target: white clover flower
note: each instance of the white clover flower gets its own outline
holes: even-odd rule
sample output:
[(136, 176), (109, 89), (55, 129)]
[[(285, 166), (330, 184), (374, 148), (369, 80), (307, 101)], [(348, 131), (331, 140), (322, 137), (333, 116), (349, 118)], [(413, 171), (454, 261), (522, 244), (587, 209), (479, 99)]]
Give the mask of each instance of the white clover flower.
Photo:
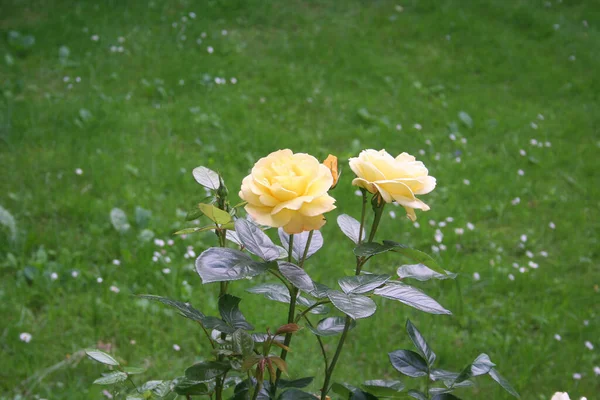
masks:
[(464, 179), (463, 182), (463, 184), (468, 185), (470, 185), (470, 180), (466, 179)]
[(515, 197), (517, 198), (514, 198), (511, 202), (512, 205), (516, 205), (520, 203), (521, 201), (519, 197)]
[(112, 287), (111, 285), (109, 289), (111, 289), (109, 290), (115, 293), (119, 293), (120, 291), (121, 290), (117, 287), (113, 285)]
[(555, 340), (559, 341), (563, 340), (562, 339), (561, 335), (557, 334), (555, 334), (554, 337)]
[(550, 222), (549, 224), (549, 228), (551, 229), (555, 229), (556, 228), (556, 224), (555, 226), (554, 222)]
[(50, 276), (51, 280), (53, 280), (53, 281), (58, 279), (58, 274), (56, 272), (52, 272)]
[(514, 275), (513, 274), (509, 274), (508, 276), (509, 280), (514, 281), (515, 279)]
[(462, 228), (455, 228), (455, 234), (459, 236), (464, 234), (464, 229)]
[(396, 124), (396, 130), (401, 131), (402, 129), (402, 125), (400, 124)]
[(211, 54), (214, 52), (214, 48), (210, 46), (207, 47), (207, 51), (210, 55)]
[(520, 169), (517, 171), (517, 172), (519, 176), (524, 176), (525, 174), (524, 170)]
[(389, 212), (389, 216), (393, 219), (397, 218), (396, 217), (396, 213), (392, 210), (390, 211)]
[(526, 151), (522, 149), (520, 151), (519, 149), (519, 154), (522, 156), (526, 156)]
[(475, 228), (475, 225), (470, 222), (469, 221), (466, 225), (467, 229), (471, 230), (472, 232)]
[(526, 252), (526, 256), (529, 258), (533, 258), (534, 256), (534, 255), (531, 251), (527, 250)]
[(173, 344), (173, 349), (176, 351), (180, 351), (181, 349), (179, 345), (177, 344)]
[(422, 129), (422, 125), (418, 123), (416, 123), (413, 125), (415, 129), (420, 130)]
[(118, 259), (114, 259), (112, 262), (112, 264), (117, 266), (121, 265), (121, 261)]
[(80, 168), (76, 168), (75, 170), (75, 174), (77, 175), (81, 175), (83, 174), (83, 170)]
[(593, 350), (594, 348), (593, 344), (589, 341), (585, 341), (585, 347), (589, 349), (589, 350)]
[[(583, 376), (579, 373), (574, 373), (573, 375), (573, 379), (578, 380), (580, 380), (582, 377)], [(566, 399), (568, 400), (568, 398)]]
[(103, 282), (103, 278), (102, 277), (98, 277), (96, 281), (98, 282), (96, 283), (102, 283)]
[(162, 269), (163, 274), (170, 274), (171, 272), (172, 271), (168, 268), (163, 268), (165, 269)]
[(32, 335), (31, 334), (27, 332), (24, 332), (19, 335), (20, 340), (26, 343), (28, 343), (31, 341), (32, 337)]
[(479, 281), (481, 278), (479, 273), (478, 272), (474, 272), (473, 275), (474, 280)]
[(71, 276), (74, 278), (77, 278), (79, 276), (79, 272), (75, 270), (71, 272)]
[(441, 243), (443, 240), (443, 236), (444, 236), (442, 232), (438, 229), (437, 229), (435, 233), (434, 238), (437, 243)]
[(416, 221), (413, 223), (414, 228), (415, 227), (416, 228), (420, 228), (420, 223)]

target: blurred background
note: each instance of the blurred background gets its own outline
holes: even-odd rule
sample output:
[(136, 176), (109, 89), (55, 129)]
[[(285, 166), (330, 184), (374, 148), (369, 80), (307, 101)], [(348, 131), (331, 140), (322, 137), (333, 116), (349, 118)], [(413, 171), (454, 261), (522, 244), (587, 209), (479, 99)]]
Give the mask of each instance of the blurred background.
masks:
[[(90, 384), (104, 369), (80, 356), (82, 348), (99, 346), (131, 364), (148, 366), (147, 379), (173, 378), (210, 351), (197, 326), (162, 306), (133, 297), (145, 292), (191, 302), (207, 314), (216, 314), (215, 286), (203, 286), (192, 265), (196, 255), (217, 242), (211, 233), (177, 237), (172, 233), (186, 226), (185, 213), (206, 195), (190, 173), (199, 164), (222, 172), (235, 204), (241, 180), (257, 159), (281, 147), (309, 153), (322, 160), (330, 153), (337, 155), (344, 172), (333, 194), (338, 206), (322, 230), (326, 245), (306, 266), (313, 279), (331, 285), (354, 265), (351, 242), (337, 229), (334, 218), (341, 213), (359, 216), (360, 205), (346, 160), (365, 148), (411, 153), (424, 162), (439, 185), (425, 200), (432, 208), (411, 224), (401, 208), (391, 207), (378, 235), (429, 252), (447, 269), (460, 274), (456, 281), (426, 282), (419, 286), (452, 312), (454, 316), (427, 315), (392, 301), (379, 301), (376, 317), (360, 321), (347, 344), (334, 380), (356, 383), (380, 377), (401, 378), (388, 363), (387, 352), (410, 346), (403, 327), (408, 317), (418, 326), (438, 355), (440, 368), (457, 370), (485, 351), (525, 399), (547, 399), (557, 390), (592, 399), (600, 393), (599, 209), (600, 85), (600, 5), (594, 1), (572, 0), (269, 1), (265, 0), (161, 1), (48, 1), (2, 0), (0, 10), (0, 398), (100, 399), (104, 388)], [(233, 294), (244, 296), (241, 309), (260, 330), (285, 322), (286, 306), (243, 291), (255, 281), (233, 285)], [(292, 377), (311, 375), (321, 368), (320, 353), (311, 333), (304, 329), (289, 360)], [(460, 398), (510, 398), (487, 377), (475, 388), (458, 391)], [(391, 274), (404, 260), (387, 254), (373, 261), (368, 270)], [(335, 338), (325, 342), (333, 352)], [(400, 379), (415, 388), (420, 383)]]

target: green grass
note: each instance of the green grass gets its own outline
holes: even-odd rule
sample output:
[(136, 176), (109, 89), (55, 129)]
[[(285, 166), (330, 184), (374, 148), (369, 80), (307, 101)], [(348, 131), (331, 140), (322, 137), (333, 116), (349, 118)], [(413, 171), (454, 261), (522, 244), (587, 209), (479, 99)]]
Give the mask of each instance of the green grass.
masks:
[[(360, 322), (347, 343), (335, 379), (356, 383), (378, 377), (399, 378), (387, 361), (387, 352), (410, 346), (403, 326), (408, 316), (429, 339), (443, 368), (459, 369), (485, 350), (525, 399), (548, 399), (556, 390), (569, 391), (573, 399), (600, 393), (600, 379), (592, 369), (600, 364), (599, 261), (600, 74), (600, 6), (587, 1), (508, 1), (406, 0), (398, 13), (395, 1), (222, 1), (84, 2), (8, 1), (0, 3), (0, 167), (0, 205), (14, 214), (19, 234), (13, 242), (5, 229), (0, 232), (0, 397), (8, 399), (19, 393), (53, 399), (102, 399), (101, 388), (90, 384), (103, 370), (88, 360), (54, 371), (33, 387), (22, 382), (77, 351), (101, 342), (111, 343), (115, 355), (133, 365), (148, 365), (144, 378), (173, 378), (209, 351), (197, 326), (160, 306), (136, 301), (132, 294), (151, 293), (193, 302), (206, 313), (215, 313), (215, 286), (203, 286), (184, 253), (190, 244), (197, 254), (215, 243), (211, 235), (174, 238), (168, 276), (160, 271), (168, 265), (151, 262), (155, 244), (138, 240), (140, 229), (133, 222), (136, 205), (153, 212), (147, 227), (164, 240), (185, 224), (180, 214), (205, 194), (191, 177), (191, 169), (202, 164), (222, 172), (235, 199), (241, 181), (255, 160), (281, 147), (323, 158), (336, 153), (345, 167), (339, 187), (333, 193), (338, 205), (323, 230), (326, 245), (306, 266), (314, 279), (331, 284), (354, 264), (350, 246), (333, 221), (342, 212), (358, 216), (360, 206), (345, 159), (365, 148), (386, 148), (390, 153), (409, 152), (425, 162), (439, 187), (425, 199), (432, 211), (418, 213), (420, 228), (415, 228), (396, 208), (397, 218), (385, 220), (377, 237), (396, 240), (431, 253), (435, 229), (428, 222), (454, 218), (443, 230), (445, 250), (436, 255), (447, 269), (461, 273), (457, 281), (430, 282), (419, 286), (455, 313), (452, 317), (427, 315), (393, 302), (382, 301), (375, 317)], [(314, 373), (321, 367), (318, 347), (306, 329), (294, 340), (290, 363), (292, 377)], [(259, 329), (283, 323), (287, 308), (245, 293), (242, 309)], [(486, 378), (474, 389), (461, 390), (462, 397), (510, 398)], [(129, 234), (121, 235), (110, 225), (109, 212), (116, 206), (126, 211), (133, 226)], [(35, 36), (35, 46), (21, 52), (7, 41), (11, 29)], [(386, 255), (374, 260), (368, 270), (392, 273), (402, 260)], [(532, 251), (539, 269), (529, 269), (526, 251)], [(253, 281), (233, 285), (233, 294), (241, 294)], [(469, 223), (476, 225), (459, 237), (453, 230)], [(459, 120), (461, 110), (472, 117), (472, 128)], [(33, 334), (30, 344), (18, 340), (21, 331)], [(69, 58), (60, 62), (59, 47), (68, 46)], [(591, 352), (583, 345), (587, 339), (597, 346)], [(228, 84), (215, 85), (215, 77), (227, 78)], [(528, 269), (524, 274), (513, 268), (513, 262)], [(111, 52), (110, 46), (123, 46), (124, 52)], [(530, 145), (531, 138), (552, 147)], [(29, 282), (24, 271), (37, 271)], [(191, 11), (197, 18), (181, 20)], [(519, 236), (528, 235), (523, 248)], [(336, 341), (326, 341), (331, 352)]]

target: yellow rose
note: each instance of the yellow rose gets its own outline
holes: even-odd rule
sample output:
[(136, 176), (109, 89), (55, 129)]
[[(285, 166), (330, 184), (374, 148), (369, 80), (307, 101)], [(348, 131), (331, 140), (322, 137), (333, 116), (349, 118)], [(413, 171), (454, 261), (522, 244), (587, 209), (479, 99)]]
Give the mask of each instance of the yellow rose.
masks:
[(384, 150), (379, 151), (368, 149), (361, 152), (358, 157), (350, 158), (349, 163), (352, 170), (357, 176), (352, 183), (372, 193), (379, 193), (384, 201), (388, 203), (395, 201), (406, 209), (408, 217), (412, 220), (416, 220), (416, 215), (414, 209), (429, 210), (429, 206), (414, 195), (426, 194), (432, 191), (436, 185), (436, 179), (428, 175), (428, 171), (424, 164), (407, 153), (403, 153), (394, 158)]
[(246, 211), (260, 224), (272, 227), (282, 227), (288, 235), (321, 228), (325, 222), (323, 214), (334, 209), (335, 199), (326, 194), (334, 182), (331, 171), (312, 156), (302, 153), (294, 154), (289, 148), (271, 153), (257, 162), (248, 176), (243, 179), (239, 196), (248, 203), (245, 207)]

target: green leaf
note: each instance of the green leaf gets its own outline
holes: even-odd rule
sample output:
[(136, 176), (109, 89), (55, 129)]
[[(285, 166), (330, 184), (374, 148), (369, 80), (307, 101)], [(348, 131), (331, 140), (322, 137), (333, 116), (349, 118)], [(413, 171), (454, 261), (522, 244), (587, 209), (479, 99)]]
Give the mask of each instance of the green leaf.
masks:
[(277, 398), (280, 400), (315, 400), (315, 396), (312, 394), (303, 391), (298, 389), (293, 388), (285, 391)]
[(206, 362), (201, 362), (194, 365), (186, 369), (185, 373), (185, 377), (189, 380), (199, 382), (207, 382), (215, 378), (224, 374), (231, 368), (229, 363), (214, 361), (210, 361)]
[(191, 234), (191, 233), (202, 232), (211, 230), (215, 230), (215, 226), (214, 225), (210, 225), (210, 226), (199, 227), (195, 227), (185, 228), (174, 233), (174, 235)]
[(140, 229), (146, 228), (149, 222), (152, 215), (151, 211), (145, 209), (139, 206), (136, 206), (135, 211), (135, 218), (136, 224)]
[(278, 266), (279, 270), (283, 276), (287, 279), (297, 288), (306, 292), (311, 292), (315, 290), (315, 286), (313, 281), (307, 273), (303, 269), (296, 265), (292, 263), (284, 261), (279, 261)]
[(455, 279), (457, 275), (448, 271), (445, 271), (445, 274), (441, 274), (431, 269), (423, 264), (416, 264), (412, 265), (406, 265), (400, 266), (397, 270), (397, 275), (402, 279), (408, 278), (412, 278), (416, 279), (420, 281), (426, 281), (433, 278), (442, 280), (447, 279)]
[(328, 296), (333, 305), (339, 310), (354, 319), (366, 318), (374, 314), (377, 308), (375, 302), (371, 299), (365, 296), (354, 294), (348, 294), (330, 289)]
[[(310, 232), (305, 231), (299, 234), (294, 234), (292, 250), (292, 255), (295, 260), (298, 261), (303, 257)], [(323, 238), (321, 232), (317, 230), (314, 230), (307, 254), (306, 259), (310, 258), (317, 251), (323, 246)], [(289, 249), (289, 235), (281, 228), (279, 228), (278, 232), (282, 245), (286, 250)]]
[(200, 203), (198, 207), (208, 218), (214, 222), (219, 225), (223, 225), (228, 223), (232, 221), (231, 215), (227, 212), (218, 208), (212, 204), (208, 204)]
[(263, 263), (255, 261), (248, 255), (238, 250), (227, 248), (209, 248), (200, 255), (196, 261), (196, 270), (202, 279), (203, 283), (219, 282), (226, 281), (237, 280), (255, 276), (265, 272), (268, 268), (268, 263)]
[(232, 335), (233, 350), (237, 353), (241, 354), (245, 357), (249, 356), (249, 355), (253, 354), (254, 345), (254, 341), (252, 338), (252, 336), (242, 329), (237, 329)]
[(190, 304), (170, 299), (163, 297), (152, 295), (138, 295), (138, 297), (149, 300), (159, 302), (174, 308), (178, 310), (182, 316), (200, 323), (204, 324), (205, 315), (197, 309), (193, 308)]
[(464, 111), (460, 111), (458, 114), (459, 119), (469, 128), (472, 128), (473, 126), (473, 121), (470, 115)]
[(509, 393), (513, 396), (520, 399), (520, 395), (518, 393), (503, 376), (499, 374), (497, 370), (493, 368), (491, 368), (489, 372), (489, 375)]
[[(297, 305), (308, 308), (316, 304), (316, 301), (312, 300), (313, 299), (308, 299), (302, 296), (298, 296), (297, 299)], [(313, 314), (325, 314), (329, 313), (329, 309), (325, 304), (321, 304), (311, 309), (309, 312)]]
[(461, 399), (449, 393), (443, 393), (441, 394), (437, 394), (430, 400), (459, 400)]
[(347, 398), (356, 391), (360, 389), (347, 383), (337, 383), (337, 382), (332, 385), (331, 390), (335, 393), (339, 394), (342, 398)]
[(204, 215), (202, 211), (196, 205), (195, 207), (189, 210), (188, 211), (185, 218), (186, 221), (192, 221), (197, 219)]
[(185, 377), (177, 378), (174, 388), (175, 393), (182, 396), (197, 396), (206, 395), (211, 392), (207, 384), (203, 382), (198, 382), (190, 380)]
[(246, 372), (259, 362), (264, 359), (264, 356), (256, 354), (251, 354), (250, 356), (243, 360), (242, 367), (241, 365), (241, 370), (242, 372)]
[(393, 380), (389, 381), (385, 380), (369, 380), (362, 385), (367, 392), (371, 393), (376, 396), (383, 397), (394, 397), (398, 396), (400, 392), (404, 389), (404, 385), (399, 381)]
[(17, 229), (16, 222), (14, 218), (10, 212), (1, 206), (0, 207), (0, 225), (3, 225), (7, 227), (10, 233), (11, 240), (15, 240), (17, 236)]
[(146, 370), (145, 368), (139, 367), (123, 367), (123, 371), (127, 373), (129, 375), (135, 375), (144, 373)]
[(130, 228), (127, 217), (124, 211), (118, 208), (113, 208), (110, 213), (110, 219), (113, 226), (119, 233), (123, 233), (127, 232)]
[[(342, 317), (329, 317), (319, 321), (316, 327), (308, 326), (308, 329), (318, 336), (334, 336), (342, 333), (344, 329), (345, 325), (346, 318)], [(349, 329), (353, 329), (356, 325), (356, 321), (352, 319)]]
[(448, 371), (441, 369), (431, 369), (430, 372), (431, 379), (435, 381), (441, 380), (446, 381), (454, 381), (459, 375), (459, 373)]
[(453, 385), (458, 384), (470, 378), (486, 374), (490, 372), (490, 371), (495, 365), (490, 359), (488, 355), (482, 352), (473, 362), (473, 363), (464, 368), (457, 378), (454, 380)]
[(361, 294), (366, 293), (386, 283), (390, 279), (390, 275), (380, 275), (371, 274), (367, 275), (360, 275), (356, 276), (344, 277), (338, 280), (338, 282), (343, 291), (347, 294), (353, 293), (354, 294)]
[(427, 362), (418, 353), (408, 350), (398, 350), (388, 354), (391, 363), (394, 368), (403, 374), (412, 377), (420, 377), (428, 375), (428, 369)]
[(110, 373), (109, 373), (97, 379), (92, 383), (102, 385), (108, 385), (113, 384), (124, 381), (126, 380), (128, 376), (126, 373), (119, 371), (115, 371)]
[(266, 234), (257, 226), (253, 223), (243, 218), (240, 218), (235, 221), (235, 231), (239, 239), (245, 248), (250, 252), (266, 261), (272, 261), (278, 259), (283, 254), (285, 254), (285, 250), (279, 246), (276, 246)]
[(436, 301), (422, 292), (418, 289), (402, 283), (388, 283), (385, 287), (374, 290), (374, 294), (386, 298), (399, 301), (422, 311), (434, 314), (451, 314), (451, 312), (443, 307)]
[(87, 356), (93, 360), (103, 364), (108, 365), (116, 366), (120, 365), (118, 361), (116, 361), (113, 357), (106, 353), (96, 349), (86, 349), (85, 352)]
[(418, 400), (428, 400), (427, 396), (422, 392), (417, 390), (410, 390), (406, 393), (410, 396)]
[(421, 355), (426, 359), (429, 367), (432, 366), (436, 359), (436, 355), (433, 351), (429, 346), (424, 338), (420, 332), (412, 323), (408, 318), (406, 324), (406, 329), (409, 336), (413, 343), (416, 347)]
[(303, 388), (309, 385), (315, 379), (312, 377), (304, 377), (306, 378), (301, 378), (293, 380), (289, 380), (281, 379), (278, 383), (277, 387), (282, 389), (287, 388)]
[(219, 310), (220, 314), (224, 321), (234, 328), (248, 330), (252, 330), (255, 328), (250, 324), (248, 323), (238, 307), (241, 300), (242, 299), (229, 294), (225, 294), (219, 298)]
[[(345, 235), (349, 238), (356, 244), (358, 244), (359, 240), (360, 222), (348, 215), (344, 214), (337, 217), (337, 223), (340, 228)], [(361, 238), (364, 240), (366, 237), (366, 233), (363, 227)]]
[(265, 284), (260, 284), (256, 286), (246, 289), (246, 291), (256, 294), (263, 294), (267, 299), (276, 301), (284, 303), (290, 303), (291, 298), (289, 292), (289, 291), (285, 285), (276, 283), (269, 283)]

